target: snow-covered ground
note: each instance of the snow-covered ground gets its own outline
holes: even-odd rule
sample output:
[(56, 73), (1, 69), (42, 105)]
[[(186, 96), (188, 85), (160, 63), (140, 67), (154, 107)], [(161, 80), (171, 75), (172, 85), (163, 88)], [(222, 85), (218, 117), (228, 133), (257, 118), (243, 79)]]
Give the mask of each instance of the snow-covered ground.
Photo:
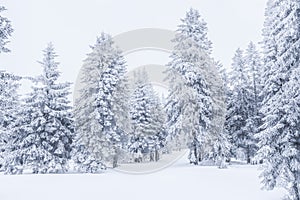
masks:
[(189, 165), (185, 155), (175, 162), (173, 165), (158, 172), (140, 175), (135, 175), (109, 170), (102, 174), (88, 174), (76, 175), (72, 174), (66, 175), (19, 175), (11, 176), (0, 175), (0, 200), (7, 200), (97, 200), (106, 199), (155, 200), (161, 199), (170, 200), (200, 199), (207, 200), (281, 200), (284, 194), (283, 190), (265, 191), (260, 190), (260, 187), (257, 166), (237, 165), (229, 166), (229, 169), (219, 169), (215, 167), (193, 166)]

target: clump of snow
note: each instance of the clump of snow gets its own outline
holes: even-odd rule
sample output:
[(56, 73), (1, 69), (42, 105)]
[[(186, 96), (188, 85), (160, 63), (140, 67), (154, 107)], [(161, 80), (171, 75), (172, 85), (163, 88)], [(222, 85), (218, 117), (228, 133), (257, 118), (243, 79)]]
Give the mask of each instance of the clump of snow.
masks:
[(155, 173), (139, 175), (134, 175), (126, 173), (121, 173), (114, 170), (109, 170), (102, 174), (80, 174), (56, 175), (58, 174), (35, 175), (0, 176), (0, 185), (1, 189), (0, 194), (1, 199), (6, 200), (41, 200), (54, 200), (67, 199), (72, 200), (127, 199), (141, 199), (145, 200), (162, 199), (180, 200), (187, 199), (232, 200), (278, 200), (282, 199), (284, 195), (284, 191), (278, 189), (271, 191), (266, 191), (260, 190), (260, 182), (258, 176), (260, 172), (257, 170), (258, 166), (252, 165), (231, 165), (226, 169), (219, 169), (215, 166), (195, 166), (188, 164), (187, 155), (185, 155), (171, 166)]

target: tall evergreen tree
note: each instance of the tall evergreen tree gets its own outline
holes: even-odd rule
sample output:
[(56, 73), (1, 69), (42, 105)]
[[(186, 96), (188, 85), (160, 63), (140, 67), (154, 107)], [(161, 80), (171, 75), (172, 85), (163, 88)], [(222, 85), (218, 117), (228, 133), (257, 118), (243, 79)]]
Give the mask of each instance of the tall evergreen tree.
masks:
[(245, 55), (245, 66), (248, 77), (249, 93), (249, 100), (250, 100), (249, 104), (248, 119), (246, 120), (246, 124), (245, 129), (248, 134), (247, 147), (248, 163), (250, 162), (250, 158), (252, 158), (255, 156), (257, 149), (257, 144), (258, 142), (254, 135), (259, 132), (259, 127), (261, 124), (261, 115), (259, 112), (261, 105), (262, 98), (261, 100), (260, 92), (262, 89), (261, 80), (261, 76), (262, 68), (260, 55), (255, 46), (253, 42), (250, 42), (246, 50)]
[(227, 130), (231, 136), (232, 150), (232, 154), (236, 157), (247, 159), (249, 162), (250, 158), (248, 142), (251, 140), (251, 136), (246, 128), (247, 121), (250, 115), (251, 102), (251, 92), (249, 86), (249, 82), (247, 70), (244, 58), (242, 49), (237, 49), (237, 50), (233, 59), (232, 70), (230, 74), (230, 81), (232, 89), (231, 94), (228, 100), (228, 109), (227, 113), (226, 126)]
[[(11, 35), (13, 31), (13, 29), (11, 25), (11, 23), (8, 18), (4, 17), (0, 15), (0, 53), (4, 52), (8, 52), (10, 51), (6, 46), (9, 41), (8, 40)], [(0, 7), (0, 13), (6, 10), (5, 7), (1, 6)]]
[(145, 70), (139, 71), (135, 74), (135, 84), (133, 93), (131, 99), (131, 116), (133, 124), (133, 133), (131, 137), (130, 144), (129, 148), (131, 152), (134, 152), (135, 157), (135, 161), (139, 162), (143, 159), (142, 155), (150, 155), (150, 161), (157, 161), (159, 158), (159, 151), (165, 144), (165, 120), (163, 110), (158, 98), (155, 93), (153, 87), (149, 81), (148, 76)]
[(16, 129), (16, 122), (18, 118), (18, 112), (20, 108), (20, 102), (18, 93), (17, 89), (18, 89), (20, 85), (19, 83), (20, 77), (4, 71), (0, 71), (0, 169), (4, 171), (5, 160), (10, 153), (12, 147), (12, 143), (14, 139), (14, 132)]
[(88, 150), (99, 164), (101, 162), (111, 163), (115, 167), (116, 167), (125, 143), (127, 143), (127, 131), (130, 130), (130, 121), (127, 102), (128, 96), (128, 90), (126, 82), (126, 68), (124, 59), (121, 52), (114, 44), (110, 35), (103, 33), (98, 37), (95, 45), (91, 47), (92, 51), (88, 55), (83, 64), (84, 74), (82, 81), (84, 86), (81, 92), (81, 97), (77, 100), (76, 115), (76, 131), (78, 135), (77, 140), (77, 144), (86, 146)]
[(289, 198), (300, 200), (300, 128), (299, 130), (300, 124), (300, 66), (298, 66), (292, 73), (288, 83), (283, 86), (283, 95), (281, 101), (282, 109), (285, 114), (278, 124), (280, 126), (282, 126), (282, 132), (283, 138), (281, 143), (282, 145), (282, 150), (281, 152), (284, 157), (284, 168), (282, 172), (282, 183), (281, 184), (285, 186), (289, 193)]
[(211, 49), (211, 43), (207, 38), (207, 30), (206, 23), (201, 19), (198, 10), (191, 9), (186, 13), (186, 17), (182, 20), (182, 24), (178, 26), (174, 40), (174, 49), (171, 55), (172, 61), (168, 64), (167, 79), (170, 81), (176, 80), (176, 82), (172, 82), (173, 85), (170, 89), (170, 94), (168, 98), (167, 109), (169, 118), (168, 119), (171, 126), (169, 130), (169, 135), (175, 135), (182, 134), (187, 135), (188, 145), (190, 149), (189, 159), (191, 163), (197, 164), (203, 159), (203, 155), (205, 151), (205, 147), (209, 139), (208, 132), (212, 115), (212, 104), (211, 93), (208, 86), (207, 77), (207, 71), (213, 64), (213, 63), (209, 56)]
[(227, 91), (227, 102), (228, 108), (226, 124), (226, 131), (231, 135), (232, 151), (232, 155), (241, 159), (246, 159), (248, 164), (253, 159), (257, 150), (257, 140), (254, 135), (258, 132), (261, 121), (261, 116), (258, 111), (261, 105), (261, 97), (259, 92), (262, 88), (261, 81), (261, 61), (259, 53), (256, 49), (256, 46), (251, 42), (250, 42), (244, 56), (242, 50), (238, 49), (233, 59), (232, 70), (229, 76), (229, 87), (232, 89)]
[(221, 63), (215, 62), (216, 68), (211, 68), (209, 71), (209, 76), (208, 80), (210, 80), (209, 85), (212, 92), (212, 114), (213, 116), (211, 121), (211, 125), (209, 131), (211, 138), (210, 145), (212, 149), (210, 151), (210, 156), (221, 169), (226, 167), (225, 163), (226, 159), (230, 156), (230, 147), (229, 136), (227, 131), (225, 127), (226, 115), (226, 109), (227, 111), (226, 102), (226, 97), (228, 90), (227, 79), (227, 75), (225, 69)]
[(253, 100), (253, 107), (252, 109), (253, 115), (258, 115), (259, 110), (261, 102), (260, 92), (262, 89), (261, 78), (262, 66), (260, 54), (257, 49), (255, 44), (252, 42), (250, 42), (247, 49), (246, 48), (245, 57), (245, 63), (249, 78), (249, 82)]
[[(15, 122), (17, 117), (16, 111), (18, 110), (19, 102), (19, 97), (17, 91), (19, 85), (18, 81), (22, 78), (19, 77), (1, 70), (0, 73), (0, 171), (4, 170), (5, 158), (8, 156), (14, 130), (15, 126)], [(13, 29), (9, 20), (9, 19), (1, 15), (0, 16), (0, 54), (4, 52), (8, 52), (10, 51), (6, 46), (11, 35), (13, 31)], [(0, 14), (7, 9), (3, 6), (0, 6)]]
[(25, 170), (31, 170), (32, 173), (59, 173), (67, 171), (67, 162), (70, 157), (71, 148), (73, 136), (73, 122), (70, 103), (67, 96), (70, 94), (70, 83), (58, 83), (58, 79), (60, 75), (58, 68), (58, 63), (55, 61), (56, 55), (52, 44), (49, 44), (44, 51), (44, 57), (42, 62), (40, 62), (44, 72), (38, 77), (32, 79), (36, 84), (32, 87), (33, 91), (28, 96), (25, 100), (25, 103), (19, 114), (21, 116), (18, 122), (18, 131), (16, 132), (13, 150), (10, 159), (7, 160), (6, 167), (7, 173), (19, 173)]
[(264, 187), (268, 189), (272, 189), (277, 186), (282, 186), (289, 190), (289, 195), (290, 199), (300, 199), (299, 188), (299, 156), (299, 132), (295, 126), (298, 122), (297, 118), (299, 105), (296, 102), (298, 97), (298, 93), (295, 89), (299, 86), (298, 78), (299, 74), (300, 54), (300, 45), (299, 18), (300, 2), (295, 0), (286, 0), (282, 1), (276, 0), (269, 0), (267, 6), (265, 15), (266, 17), (263, 31), (264, 63), (263, 81), (264, 85), (262, 94), (263, 98), (261, 113), (264, 115), (262, 129), (257, 135), (259, 142), (258, 158), (264, 159), (264, 170), (262, 175)]

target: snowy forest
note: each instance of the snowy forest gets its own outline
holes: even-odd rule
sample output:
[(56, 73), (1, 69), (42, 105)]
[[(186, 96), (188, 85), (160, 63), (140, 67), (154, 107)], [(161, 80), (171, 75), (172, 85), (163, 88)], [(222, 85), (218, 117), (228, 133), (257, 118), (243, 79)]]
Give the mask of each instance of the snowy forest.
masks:
[[(81, 95), (72, 105), (70, 99), (72, 82), (60, 82), (60, 65), (56, 60), (58, 54), (51, 42), (41, 53), (44, 57), (39, 63), (43, 72), (37, 77), (24, 77), (2, 70), (0, 75), (0, 170), (2, 174), (89, 173), (104, 173), (107, 168), (117, 168), (125, 163), (144, 163), (159, 162), (164, 156), (188, 148), (188, 162), (192, 165), (211, 165), (225, 170), (234, 160), (250, 165), (259, 165), (261, 169), (261, 183), (264, 189), (270, 190), (282, 186), (287, 192), (287, 199), (300, 200), (300, 1), (290, 0), (269, 0), (265, 12), (264, 27), (262, 31), (263, 40), (258, 45), (250, 41), (246, 49), (238, 48), (232, 55), (232, 66), (224, 66), (212, 56), (213, 44), (208, 37), (207, 25), (198, 10), (190, 8), (180, 20), (173, 41), (174, 48), (170, 55), (170, 62), (166, 64), (167, 70), (163, 73), (170, 86), (166, 97), (160, 97), (155, 91), (145, 70), (138, 70), (131, 81), (127, 74), (127, 62), (122, 52), (115, 44), (111, 35), (107, 33), (101, 33), (91, 47), (82, 64), (83, 73)], [(0, 54), (8, 54), (11, 50), (7, 47), (14, 30), (9, 19), (5, 17), (6, 9), (0, 5)], [(21, 80), (30, 80), (32, 84), (31, 90), (27, 95), (20, 94)]]

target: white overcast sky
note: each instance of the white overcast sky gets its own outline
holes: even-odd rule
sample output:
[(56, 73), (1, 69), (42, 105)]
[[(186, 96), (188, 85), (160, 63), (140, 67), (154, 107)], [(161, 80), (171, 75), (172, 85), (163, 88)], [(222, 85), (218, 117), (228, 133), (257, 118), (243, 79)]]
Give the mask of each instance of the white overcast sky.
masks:
[(115, 35), (128, 31), (140, 28), (161, 28), (175, 30), (180, 22), (180, 18), (184, 17), (186, 11), (191, 7), (198, 9), (208, 25), (210, 39), (213, 43), (213, 56), (220, 61), (226, 66), (230, 65), (234, 52), (238, 47), (245, 48), (250, 41), (259, 42), (261, 39), (261, 33), (264, 17), (264, 11), (267, 0), (154, 0), (36, 0), (1, 0), (0, 4), (5, 6), (8, 10), (1, 14), (10, 19), (15, 30), (12, 37), (9, 46), (12, 52), (8, 54), (4, 54), (0, 55), (0, 69), (4, 69), (22, 75), (37, 75), (42, 70), (36, 60), (42, 60), (42, 51), (48, 42), (52, 41), (57, 52), (63, 79), (74, 82), (84, 59), (90, 50), (88, 45), (93, 45), (97, 36), (103, 31)]

